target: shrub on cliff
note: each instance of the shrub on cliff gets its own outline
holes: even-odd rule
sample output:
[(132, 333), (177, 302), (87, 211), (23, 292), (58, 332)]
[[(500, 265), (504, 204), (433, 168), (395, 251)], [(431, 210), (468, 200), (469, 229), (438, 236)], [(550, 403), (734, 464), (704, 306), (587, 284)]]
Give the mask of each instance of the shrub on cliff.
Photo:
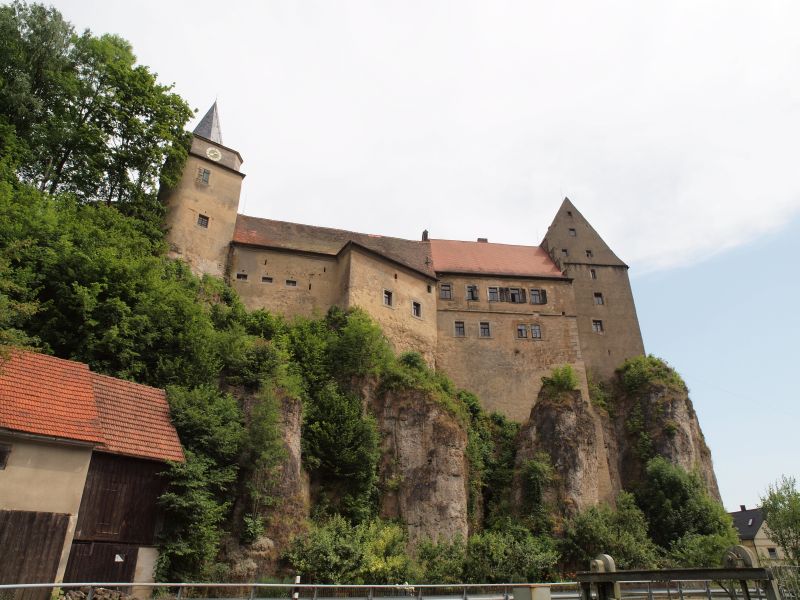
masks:
[(542, 377), (542, 388), (545, 393), (550, 396), (556, 397), (563, 393), (569, 392), (577, 388), (578, 384), (578, 378), (573, 368), (569, 365), (553, 368), (550, 376)]
[(649, 385), (660, 384), (677, 391), (687, 391), (686, 384), (680, 376), (666, 361), (652, 355), (629, 358), (617, 370), (624, 390), (629, 393), (637, 393)]

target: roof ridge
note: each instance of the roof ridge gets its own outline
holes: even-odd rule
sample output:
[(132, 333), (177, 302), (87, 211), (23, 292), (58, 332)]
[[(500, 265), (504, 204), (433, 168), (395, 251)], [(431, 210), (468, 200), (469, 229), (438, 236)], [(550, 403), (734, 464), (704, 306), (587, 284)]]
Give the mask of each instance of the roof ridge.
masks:
[(90, 370), (91, 375), (98, 378), (104, 378), (116, 382), (120, 382), (125, 384), (153, 390), (160, 392), (165, 394), (165, 390), (161, 388), (141, 383), (126, 379), (92, 371)]

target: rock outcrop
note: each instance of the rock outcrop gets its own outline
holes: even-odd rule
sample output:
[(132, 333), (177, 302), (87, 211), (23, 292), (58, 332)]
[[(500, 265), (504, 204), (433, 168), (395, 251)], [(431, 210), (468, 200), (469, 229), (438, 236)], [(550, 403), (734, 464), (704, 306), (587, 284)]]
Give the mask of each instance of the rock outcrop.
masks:
[(542, 390), (531, 412), (530, 418), (520, 431), (516, 461), (517, 474), (513, 488), (516, 506), (524, 506), (525, 486), (521, 479), (525, 462), (543, 455), (550, 462), (554, 476), (552, 484), (545, 492), (544, 501), (564, 517), (602, 501), (612, 501), (615, 494), (609, 470), (602, 423), (597, 411), (583, 396), (580, 390), (552, 393)]
[(375, 392), (366, 394), (370, 412), (376, 417), (382, 439), (382, 454), (379, 466), (381, 490), (380, 513), (383, 518), (400, 518), (406, 523), (411, 544), (425, 537), (448, 540), (458, 535), (466, 538), (468, 531), (468, 485), (469, 467), (466, 453), (467, 433), (460, 420), (425, 391), (405, 389), (400, 391)]

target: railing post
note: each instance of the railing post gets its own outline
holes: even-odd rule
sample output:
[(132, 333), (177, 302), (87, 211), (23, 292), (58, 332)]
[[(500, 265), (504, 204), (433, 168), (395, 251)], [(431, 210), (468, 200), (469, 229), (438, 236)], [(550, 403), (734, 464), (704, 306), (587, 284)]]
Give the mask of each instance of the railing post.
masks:
[(712, 600), (712, 594), (709, 581), (706, 581), (705, 584), (706, 593), (707, 597), (708, 600)]
[(94, 591), (94, 587), (90, 585), (89, 590), (86, 600), (91, 600), (93, 599)]

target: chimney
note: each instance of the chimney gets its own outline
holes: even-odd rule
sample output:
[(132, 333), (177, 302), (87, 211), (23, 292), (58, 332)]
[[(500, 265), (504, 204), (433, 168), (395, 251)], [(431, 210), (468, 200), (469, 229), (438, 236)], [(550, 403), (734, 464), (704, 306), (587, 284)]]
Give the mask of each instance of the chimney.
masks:
[(488, 238), (477, 238), (477, 242), (482, 243), (488, 243)]
[(429, 233), (427, 229), (422, 231), (422, 241), (428, 241), (429, 239)]
[(740, 509), (741, 511), (745, 511), (746, 509), (746, 505), (742, 504), (741, 506), (740, 504)]

